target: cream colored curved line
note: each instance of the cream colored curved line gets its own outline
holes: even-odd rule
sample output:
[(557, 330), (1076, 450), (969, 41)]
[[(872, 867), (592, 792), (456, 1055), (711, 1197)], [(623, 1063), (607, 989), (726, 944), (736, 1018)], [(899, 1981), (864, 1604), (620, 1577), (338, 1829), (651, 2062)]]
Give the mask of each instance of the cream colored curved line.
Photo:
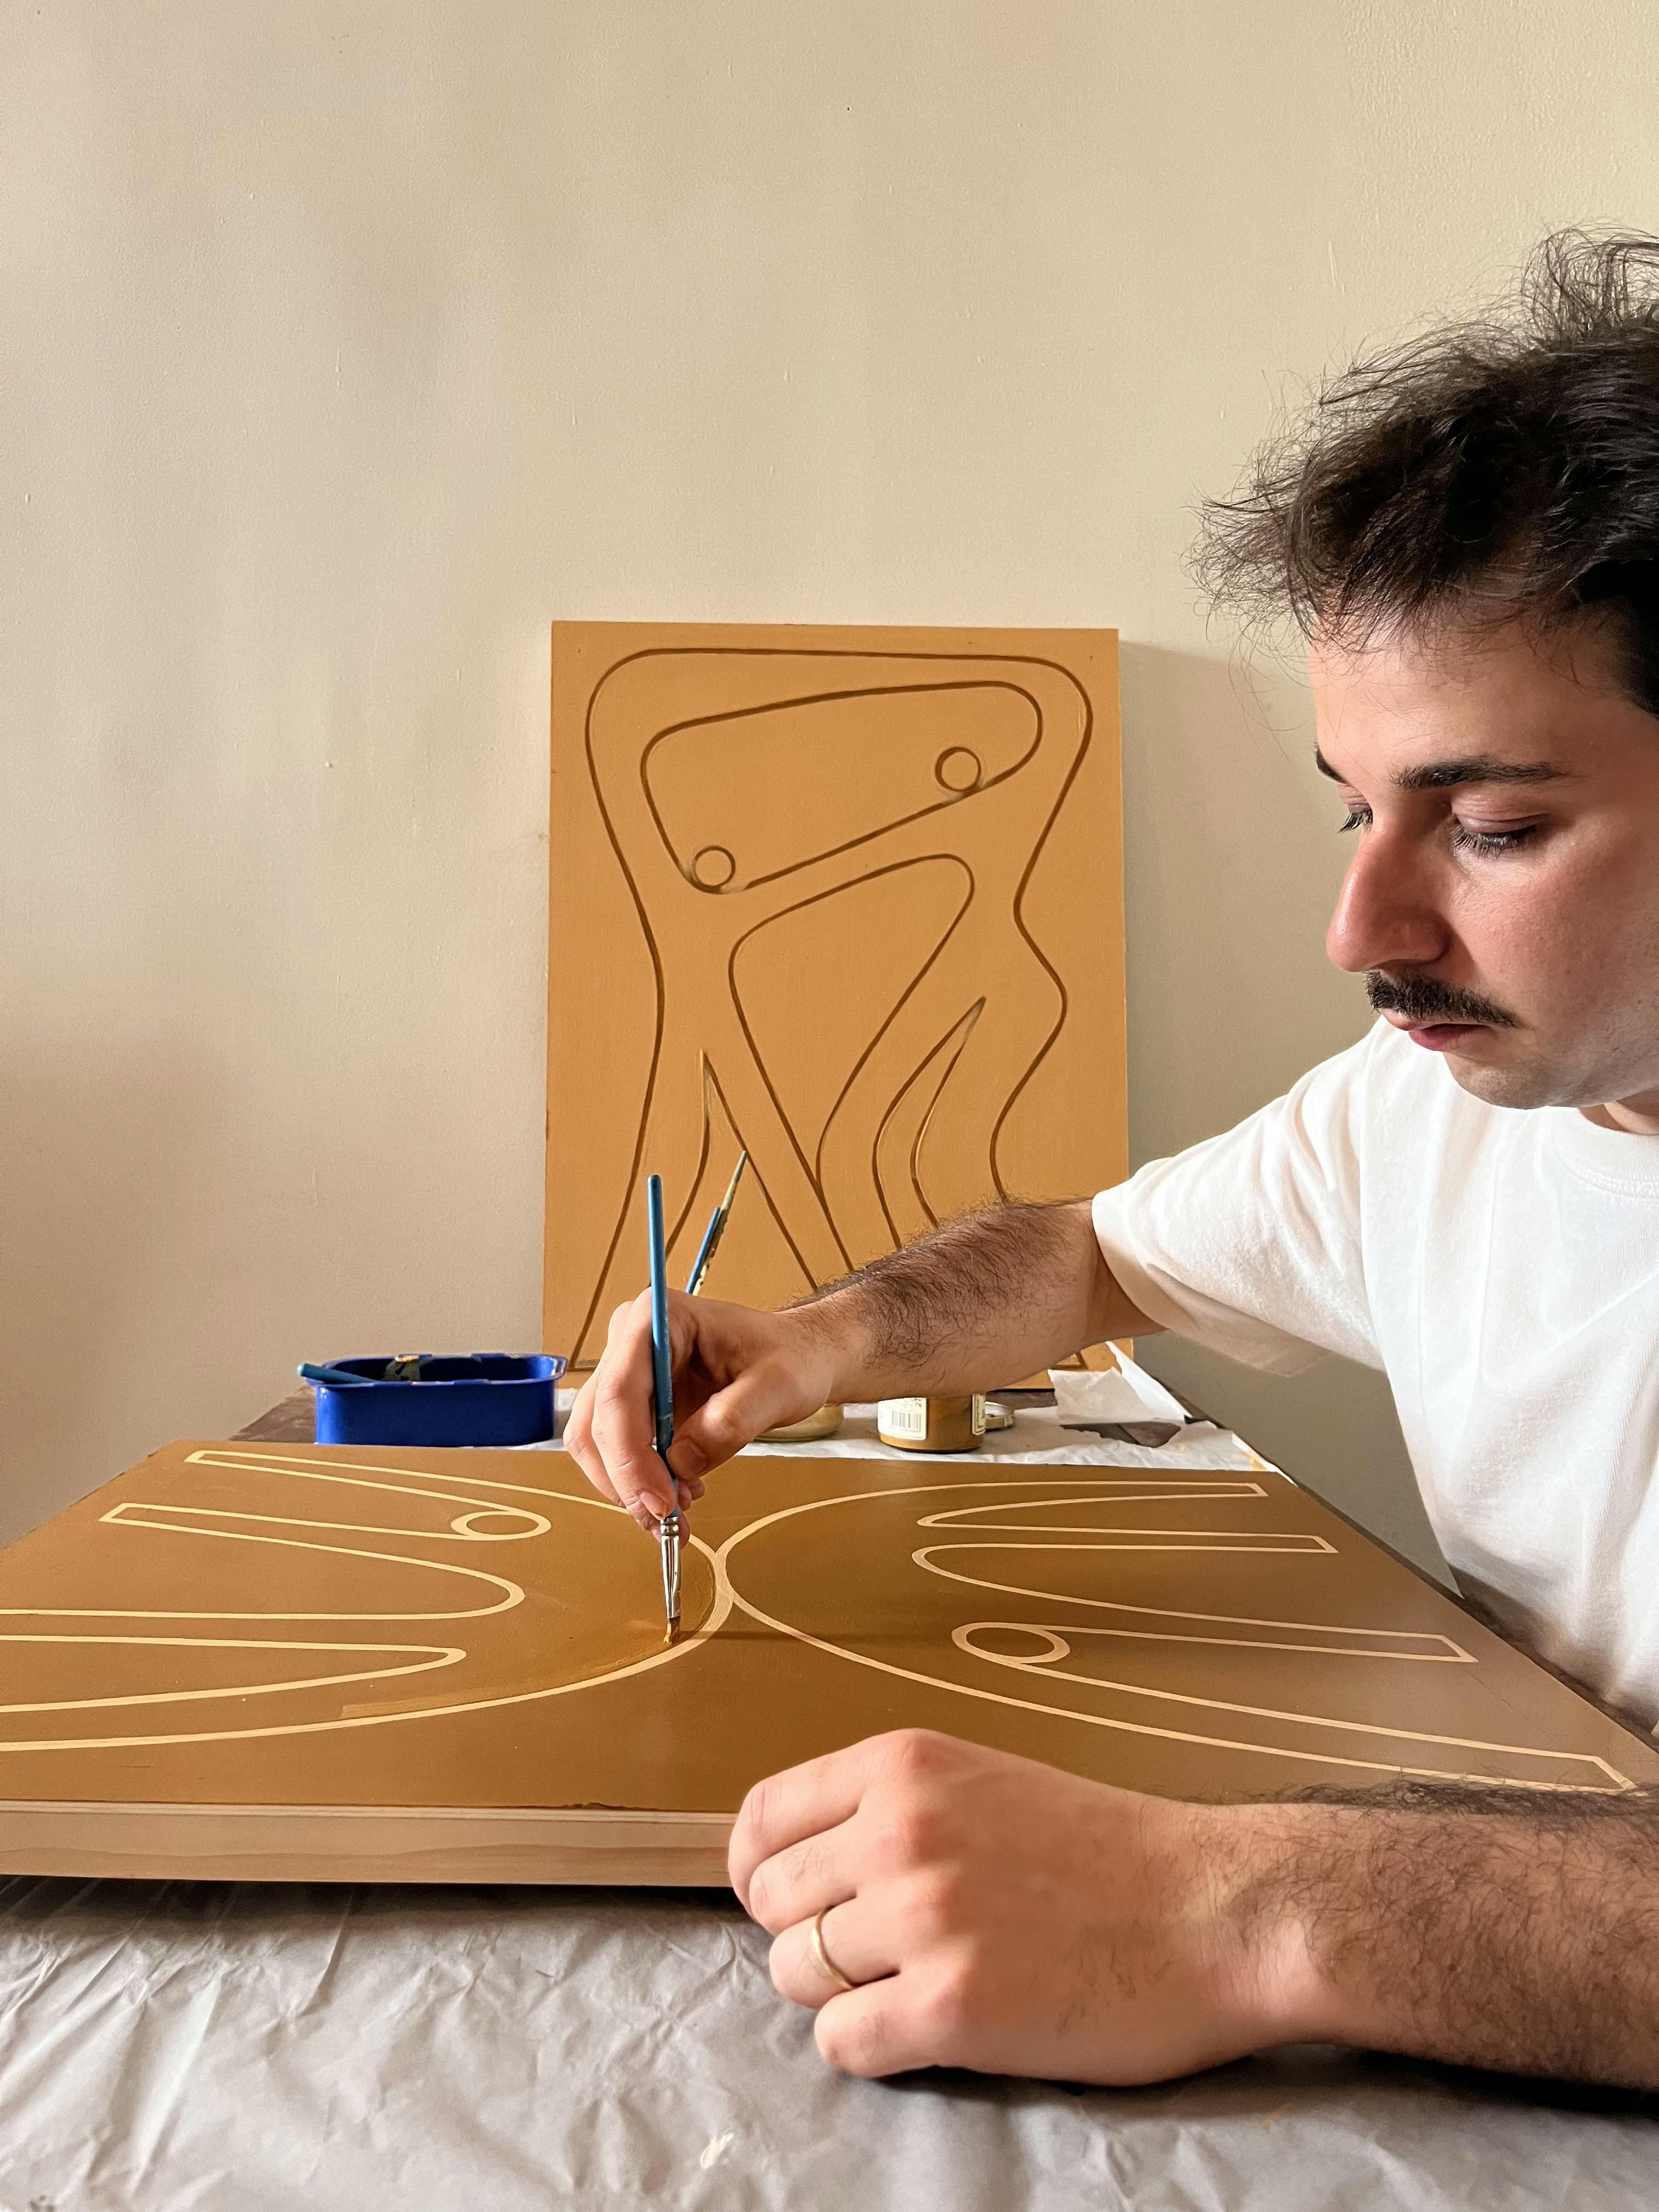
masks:
[(998, 1521), (994, 1525), (988, 1516), (1056, 1506), (1097, 1504), (1110, 1506), (1140, 1502), (1193, 1502), (1233, 1498), (1266, 1498), (1267, 1492), (1256, 1482), (1170, 1479), (1144, 1479), (1108, 1486), (1110, 1494), (1092, 1499), (1069, 1497), (1021, 1500), (999, 1505), (981, 1504), (950, 1510), (922, 1517), (917, 1525), (925, 1528), (965, 1528), (1012, 1529), (1019, 1534), (1098, 1533), (1098, 1523), (1050, 1522), (1028, 1524)]
[[(149, 1609), (3, 1607), (0, 1618), (88, 1620), (231, 1620), (352, 1622), (443, 1621), (488, 1618), (522, 1604), (525, 1592), (509, 1579), (449, 1562), (266, 1535), (252, 1536), (234, 1529), (181, 1527), (161, 1516), (173, 1515), (258, 1521), (268, 1527), (306, 1527), (480, 1543), (524, 1540), (551, 1528), (543, 1516), (446, 1487), (420, 1488), (404, 1480), (365, 1483), (359, 1475), (331, 1472), (328, 1467), (288, 1455), (205, 1449), (186, 1455), (186, 1464), (201, 1463), (240, 1471), (257, 1470), (344, 1486), (383, 1490), (468, 1506), (473, 1511), (455, 1517), (449, 1531), (368, 1528), (359, 1524), (310, 1522), (289, 1515), (250, 1516), (229, 1510), (124, 1500), (101, 1516), (103, 1523), (333, 1553), (481, 1581), (504, 1594), (496, 1604), (464, 1610), (395, 1613), (289, 1612), (233, 1613)], [(464, 1525), (478, 1514), (512, 1512), (535, 1524), (510, 1536), (485, 1534)], [(471, 1488), (503, 1488), (550, 1499), (565, 1495), (526, 1486), (479, 1482)], [(410, 1470), (376, 1468), (368, 1463), (349, 1462), (364, 1473), (404, 1476)]]
[(968, 1587), (1025, 1597), (1046, 1603), (1064, 1603), (1162, 1619), (1206, 1622), (1212, 1625), (1297, 1631), (1315, 1635), (1390, 1638), (1442, 1644), (1439, 1651), (1362, 1650), (1345, 1645), (1276, 1643), (1261, 1637), (1231, 1638), (1138, 1629), (1079, 1628), (1077, 1632), (1133, 1638), (1360, 1657), (1475, 1664), (1474, 1656), (1448, 1637), (1430, 1632), (1408, 1632), (1215, 1615), (1121, 1602), (1009, 1584), (946, 1569), (933, 1563), (938, 1553), (963, 1550), (1060, 1550), (1070, 1553), (1094, 1548), (1117, 1550), (1115, 1547), (1014, 1545), (1000, 1543), (939, 1545), (913, 1552), (912, 1561), (927, 1572)]
[[(945, 1578), (1010, 1594), (1109, 1610), (1220, 1626), (1291, 1630), (1309, 1633), (1394, 1638), (1409, 1634), (1417, 1639), (1446, 1645), (1446, 1656), (1474, 1664), (1474, 1657), (1451, 1639), (1434, 1632), (1405, 1632), (1228, 1615), (1146, 1606), (1131, 1606), (1117, 1601), (1024, 1589), (957, 1574), (932, 1564), (935, 1553), (951, 1549), (1036, 1548), (1030, 1547), (974, 1546), (936, 1545), (912, 1553), (914, 1562)], [(1036, 1510), (1049, 1504), (1087, 1504), (1086, 1500), (1066, 1498), (1023, 1500), (1003, 1505), (975, 1504), (921, 1517), (918, 1527), (989, 1528), (984, 1516), (1011, 1511)], [(1116, 1479), (1099, 1478), (1100, 1485), (1113, 1491), (1113, 1496), (1099, 1501), (1105, 1504), (1137, 1502), (1117, 1495)], [(1161, 1495), (1180, 1491), (1184, 1478), (1148, 1478), (1161, 1486)], [(1045, 1534), (1065, 1533), (1062, 1524), (1033, 1524), (1029, 1533)], [(1077, 1486), (1095, 1486), (1095, 1478), (1059, 1478)], [(1265, 1498), (1267, 1492), (1259, 1485), (1249, 1485), (1249, 1494)], [(1027, 1533), (1020, 1524), (999, 1524), (999, 1533), (1012, 1525), (1016, 1533)], [(1094, 1526), (1079, 1528), (1079, 1534), (1099, 1533)], [(1043, 1476), (1042, 1486), (1050, 1486), (1056, 1478)], [(1197, 1642), (1226, 1639), (1194, 1638)], [(1289, 1649), (1314, 1649), (1299, 1645)]]
[(1588, 1764), (1610, 1777), (1610, 1790), (1591, 1784), (1557, 1784), (1436, 1768), (1308, 1750), (1276, 1747), (1057, 1706), (953, 1681), (875, 1657), (813, 1635), (771, 1615), (738, 1592), (730, 1581), (729, 1558), (738, 1546), (766, 1528), (797, 1516), (869, 1499), (936, 1493), (940, 1487), (985, 1489), (1009, 1487), (1006, 1479), (1000, 1482), (919, 1486), (853, 1493), (787, 1508), (750, 1523), (726, 1540), (715, 1557), (717, 1579), (724, 1581), (736, 1606), (764, 1626), (829, 1654), (888, 1674), (961, 1696), (1124, 1733), (1243, 1753), (1254, 1756), (1376, 1772), (1491, 1784), (1497, 1779), (1528, 1790), (1575, 1794), (1619, 1794), (1634, 1788), (1632, 1781), (1599, 1756), (1531, 1750), (1529, 1755)]
[[(1043, 1546), (1012, 1546), (1007, 1548), (1193, 1553), (1226, 1553), (1239, 1556), (1287, 1556), (1305, 1557), (1335, 1556), (1335, 1547), (1326, 1540), (1310, 1532), (1194, 1530), (1133, 1528), (1115, 1529), (1096, 1525), (1077, 1534), (1133, 1538), (1201, 1538), (1212, 1540), (1199, 1542), (1143, 1541)], [(1066, 1530), (1042, 1523), (1034, 1531), (1043, 1534), (1066, 1534)]]
[[(2, 1607), (0, 1618), (114, 1619), (128, 1620), (393, 1622), (483, 1619), (514, 1608), (524, 1601), (523, 1589), (507, 1578), (449, 1562), (265, 1535), (252, 1536), (233, 1529), (180, 1528), (162, 1519), (140, 1519), (138, 1516), (176, 1513), (262, 1520), (267, 1526), (307, 1526), (351, 1530), (351, 1524), (304, 1522), (285, 1515), (248, 1516), (224, 1509), (179, 1506), (131, 1500), (120, 1503), (100, 1518), (106, 1523), (329, 1553), (483, 1582), (505, 1594), (495, 1605), (460, 1611), (392, 1613), (285, 1612), (238, 1613), (133, 1609)], [(186, 1464), (202, 1463), (240, 1471), (261, 1471), (346, 1486), (380, 1489), (470, 1506), (477, 1512), (519, 1511), (539, 1525), (514, 1537), (489, 1536), (468, 1528), (460, 1540), (483, 1542), (519, 1540), (550, 1528), (544, 1517), (440, 1486), (448, 1479), (434, 1477), (434, 1488), (421, 1488), (404, 1480), (363, 1482), (362, 1474), (404, 1477), (412, 1470), (350, 1462), (360, 1472), (347, 1475), (296, 1455), (222, 1448), (198, 1449), (186, 1455)], [(501, 1489), (546, 1499), (589, 1503), (540, 1487), (469, 1478), (470, 1490)], [(451, 1531), (380, 1530), (374, 1532), (454, 1541), (460, 1534), (453, 1522)]]
[[(454, 1516), (447, 1529), (412, 1530), (408, 1528), (306, 1518), (298, 1515), (271, 1516), (224, 1508), (125, 1501), (100, 1517), (106, 1524), (149, 1526), (139, 1516), (153, 1512), (204, 1520), (237, 1521), (325, 1530), (345, 1534), (364, 1534), (399, 1537), (419, 1536), (424, 1540), (487, 1543), (526, 1540), (549, 1532), (551, 1524), (543, 1516), (529, 1514), (526, 1509), (478, 1501), (471, 1512)], [(497, 1516), (511, 1514), (532, 1525), (507, 1533), (489, 1534), (475, 1530), (467, 1524), (483, 1516)]]
[[(1070, 1505), (1115, 1505), (1139, 1502), (1208, 1502), (1227, 1498), (1266, 1498), (1267, 1493), (1256, 1482), (1231, 1482), (1196, 1475), (1187, 1477), (1083, 1478), (1060, 1478), (1063, 1486), (1105, 1492), (1091, 1498), (1070, 1496), (1024, 1499), (999, 1505), (982, 1504), (948, 1510), (921, 1518), (919, 1527), (988, 1528), (987, 1516)], [(1276, 1553), (1334, 1555), (1334, 1547), (1322, 1537), (1306, 1532), (1115, 1529), (1097, 1523), (999, 1523), (997, 1528), (1022, 1534), (1153, 1536), (1189, 1535), (1224, 1540), (1216, 1545), (1186, 1543), (1173, 1545), (1139, 1542), (1094, 1547), (1102, 1549), (1234, 1550), (1272, 1555)], [(1034, 1487), (1052, 1487), (1055, 1477), (1030, 1478)]]
[(1063, 1631), (1041, 1624), (980, 1621), (964, 1625), (951, 1632), (956, 1647), (985, 1662), (1095, 1688), (1177, 1705), (1405, 1741), (1482, 1751), (1508, 1756), (1550, 1759), (1563, 1763), (1592, 1764), (1610, 1773), (1612, 1770), (1595, 1756), (1446, 1735), (1241, 1703), (1066, 1672), (1052, 1663), (1055, 1658), (1069, 1655), (1069, 1646), (1042, 1659), (1021, 1659), (984, 1650), (964, 1640), (975, 1628), (1004, 1631), (1028, 1629), (1066, 1644), (1066, 1635), (1108, 1635), (1116, 1632), (1082, 1626)]
[[(457, 1490), (454, 1476), (417, 1468), (385, 1465), (362, 1460), (324, 1462), (299, 1454), (225, 1445), (206, 1445), (185, 1454), (184, 1464), (220, 1467), (233, 1472), (254, 1470), (288, 1474), (325, 1486), (362, 1487), (476, 1506), (489, 1503), (470, 1494), (476, 1488), (506, 1488), (535, 1497), (563, 1496), (529, 1485), (507, 1485), (480, 1477), (466, 1476), (467, 1490)], [(380, 1478), (374, 1482), (362, 1481), (365, 1474)], [(410, 1475), (422, 1479), (411, 1483)]]
[[(387, 1565), (399, 1565), (484, 1583), (505, 1593), (495, 1605), (450, 1612), (377, 1613), (337, 1612), (306, 1613), (84, 1609), (15, 1607), (0, 1609), (0, 1618), (33, 1618), (299, 1622), (354, 1622), (451, 1621), (487, 1618), (513, 1609), (525, 1600), (523, 1588), (506, 1577), (447, 1562), (353, 1547), (334, 1546), (234, 1530), (176, 1524), (161, 1519), (120, 1522), (118, 1525), (194, 1537), (319, 1553)], [(168, 1509), (158, 1505), (145, 1509), (160, 1516)], [(274, 1516), (270, 1526), (286, 1525)]]
[[(433, 1477), (431, 1487), (418, 1486), (405, 1480), (385, 1480), (365, 1483), (357, 1473), (349, 1474), (331, 1470), (341, 1464), (388, 1477), (422, 1470), (382, 1469), (356, 1462), (319, 1465), (277, 1455), (236, 1455), (222, 1451), (199, 1449), (186, 1455), (185, 1463), (210, 1465), (241, 1471), (252, 1467), (326, 1485), (370, 1489), (382, 1493), (407, 1495), (471, 1507), (473, 1513), (458, 1517), (462, 1522), (479, 1513), (509, 1513), (539, 1524), (533, 1528), (494, 1537), (467, 1531), (468, 1541), (520, 1540), (527, 1536), (546, 1533), (550, 1523), (527, 1508), (499, 1505), (450, 1486), (448, 1478)], [(564, 1495), (533, 1490), (528, 1486), (506, 1486), (483, 1481), (474, 1487), (511, 1488), (539, 1497)], [(228, 1517), (261, 1518), (265, 1516), (229, 1514), (228, 1509), (179, 1507), (167, 1510), (210, 1514), (224, 1510)], [(328, 1522), (307, 1523), (296, 1522), (293, 1524), (326, 1527), (350, 1525)], [(420, 1533), (404, 1529), (368, 1531), (397, 1534)], [(117, 1506), (106, 1519), (115, 1517), (126, 1510), (144, 1510)]]
[(109, 1709), (128, 1706), (249, 1697), (389, 1679), (430, 1671), (458, 1662), (467, 1656), (464, 1648), (370, 1644), (327, 1644), (303, 1640), (26, 1634), (9, 1634), (0, 1638), (6, 1644), (70, 1644), (77, 1646), (111, 1644), (126, 1647), (167, 1647), (194, 1650), (344, 1651), (367, 1655), (378, 1652), (424, 1655), (416, 1663), (342, 1674), (154, 1693), (132, 1693), (106, 1697), (0, 1704), (0, 1715)]
[[(95, 1750), (263, 1739), (403, 1723), (441, 1714), (444, 1717), (543, 1700), (629, 1678), (686, 1656), (717, 1632), (731, 1610), (732, 1595), (708, 1546), (692, 1535), (689, 1542), (709, 1560), (714, 1580), (714, 1598), (708, 1617), (696, 1631), (642, 1659), (576, 1682), (551, 1685), (538, 1689), (395, 1713), (344, 1717), (309, 1723), (278, 1723), (255, 1727), (53, 1740), (38, 1738), (0, 1741), (0, 1752)], [(187, 1459), (218, 1465), (264, 1468), (272, 1472), (314, 1474), (316, 1464), (282, 1455), (209, 1453), (204, 1451), (189, 1455)], [(328, 1614), (313, 1616), (122, 1613), (105, 1611), (100, 1613), (72, 1613), (58, 1617), (115, 1619), (314, 1619), (333, 1620), (446, 1618), (453, 1616)], [(620, 1513), (622, 1509), (598, 1498), (588, 1498), (532, 1486), (468, 1478), (475, 1488), (512, 1492), (605, 1512)], [(419, 1560), (393, 1561), (393, 1555), (350, 1547), (297, 1543), (297, 1548), (339, 1553), (342, 1556), (432, 1567), (438, 1571), (465, 1574), (494, 1583), (499, 1578), (444, 1563)], [(185, 1528), (170, 1533), (218, 1535), (230, 1540), (288, 1543), (295, 1540), (258, 1537), (230, 1531)], [(186, 1702), (204, 1693), (193, 1692), (170, 1692), (139, 1701), (155, 1704)], [(245, 1639), (218, 1639), (223, 1648), (238, 1648)], [(100, 1705), (128, 1702), (113, 1699), (86, 1702)], [(382, 1471), (401, 1477), (410, 1471), (400, 1468)], [(38, 1609), (34, 1617), (53, 1617), (49, 1609)], [(321, 1644), (319, 1649), (371, 1648)], [(229, 1690), (210, 1693), (222, 1696), (247, 1693)], [(298, 1686), (280, 1684), (270, 1686), (273, 1692)], [(281, 1516), (272, 1516), (272, 1525), (284, 1525)], [(130, 1526), (153, 1527), (161, 1524), (135, 1522)], [(409, 1485), (400, 1481), (388, 1486), (408, 1490)], [(484, 1502), (464, 1499), (458, 1502), (478, 1504)], [(343, 1480), (324, 1474), (319, 1480)], [(514, 1603), (523, 1597), (519, 1590)], [(416, 1491), (415, 1495), (434, 1494)]]

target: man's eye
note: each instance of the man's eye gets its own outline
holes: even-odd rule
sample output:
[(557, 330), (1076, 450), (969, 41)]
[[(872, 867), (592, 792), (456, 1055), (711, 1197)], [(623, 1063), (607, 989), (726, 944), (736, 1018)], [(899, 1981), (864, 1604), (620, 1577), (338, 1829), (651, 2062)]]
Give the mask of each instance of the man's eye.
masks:
[(1514, 851), (1535, 836), (1539, 824), (1532, 824), (1504, 832), (1476, 830), (1459, 822), (1454, 822), (1452, 842), (1455, 848), (1480, 854), (1494, 855)]
[(1351, 805), (1346, 819), (1340, 824), (1339, 834), (1347, 833), (1369, 825), (1371, 817), (1370, 809)]

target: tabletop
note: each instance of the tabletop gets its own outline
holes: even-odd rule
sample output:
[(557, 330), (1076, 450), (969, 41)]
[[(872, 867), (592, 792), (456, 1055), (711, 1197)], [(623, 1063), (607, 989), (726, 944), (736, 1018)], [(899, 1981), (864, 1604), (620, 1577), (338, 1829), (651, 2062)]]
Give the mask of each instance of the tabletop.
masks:
[[(809, 2017), (775, 1997), (766, 1972), (767, 1940), (725, 1893), (65, 1882), (0, 1880), (0, 2212), (258, 2212), (303, 2200), (308, 2209), (645, 2205), (763, 2211), (1170, 2206), (1188, 2212), (1382, 2208), (1396, 2212), (1650, 2206), (1659, 2196), (1659, 2099), (1537, 2083), (1323, 2048), (1285, 2049), (1163, 2087), (1115, 2092), (935, 2072), (877, 2084), (842, 2078), (817, 2059)], [(1133, 1445), (1053, 1437), (1027, 1424), (996, 1455), (1154, 1457)], [(242, 1431), (270, 1441), (309, 1436), (307, 1393)], [(1176, 1448), (1227, 1464), (1241, 1447), (1212, 1430)]]

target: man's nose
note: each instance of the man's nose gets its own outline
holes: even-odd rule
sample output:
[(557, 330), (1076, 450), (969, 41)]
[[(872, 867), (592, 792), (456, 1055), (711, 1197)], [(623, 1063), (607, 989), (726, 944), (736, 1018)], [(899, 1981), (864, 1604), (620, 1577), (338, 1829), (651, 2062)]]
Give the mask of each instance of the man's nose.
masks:
[(1344, 879), (1327, 937), (1327, 955), (1338, 968), (1355, 973), (1393, 966), (1423, 966), (1439, 959), (1446, 951), (1451, 933), (1432, 896), (1432, 890), (1405, 837), (1371, 829), (1364, 832)]

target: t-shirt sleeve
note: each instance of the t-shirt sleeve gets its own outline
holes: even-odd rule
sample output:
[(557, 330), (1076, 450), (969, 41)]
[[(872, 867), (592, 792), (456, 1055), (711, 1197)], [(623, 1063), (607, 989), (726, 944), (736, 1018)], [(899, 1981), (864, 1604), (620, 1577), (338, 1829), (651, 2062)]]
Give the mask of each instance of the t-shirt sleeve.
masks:
[(1101, 1249), (1118, 1283), (1147, 1318), (1256, 1368), (1287, 1376), (1300, 1371), (1328, 1352), (1382, 1366), (1366, 1291), (1360, 1238), (1364, 1085), (1374, 1040), (1370, 1038), (1314, 1069), (1284, 1096), (1226, 1133), (1174, 1157), (1150, 1163), (1127, 1182), (1095, 1197), (1092, 1219)]

